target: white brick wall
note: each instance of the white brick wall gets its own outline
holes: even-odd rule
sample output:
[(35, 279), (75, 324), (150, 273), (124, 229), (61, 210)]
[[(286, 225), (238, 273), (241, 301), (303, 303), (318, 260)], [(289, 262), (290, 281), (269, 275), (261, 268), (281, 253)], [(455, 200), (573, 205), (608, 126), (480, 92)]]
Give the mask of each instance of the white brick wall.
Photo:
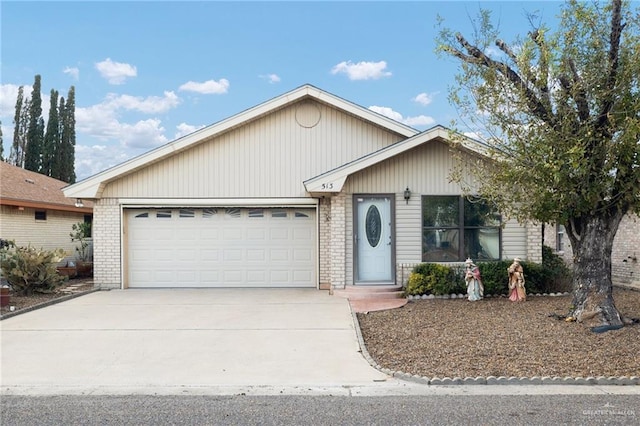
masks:
[(346, 279), (346, 194), (340, 194), (331, 198), (330, 240), (330, 260), (331, 268), (330, 275), (332, 288), (336, 288), (341, 289), (345, 287)]
[(525, 260), (531, 262), (542, 263), (542, 243), (543, 239), (542, 230), (542, 226), (531, 223), (526, 223), (527, 252), (527, 256)]
[[(620, 224), (614, 241), (612, 253), (612, 280), (614, 284), (630, 284), (635, 283), (640, 284), (640, 218), (636, 215), (629, 214), (623, 218)], [(556, 250), (557, 236), (555, 225), (547, 225), (545, 228), (545, 244)], [(572, 260), (573, 256), (571, 244), (567, 236), (563, 236), (563, 251), (559, 253), (568, 265), (572, 265)]]
[(121, 288), (121, 219), (120, 208), (117, 199), (107, 199), (99, 199), (94, 208), (93, 230), (94, 248), (94, 284), (101, 288)]
[(329, 289), (331, 285), (331, 248), (330, 244), (331, 230), (331, 198), (321, 198), (319, 202), (318, 216), (319, 230), (319, 283), (321, 289)]

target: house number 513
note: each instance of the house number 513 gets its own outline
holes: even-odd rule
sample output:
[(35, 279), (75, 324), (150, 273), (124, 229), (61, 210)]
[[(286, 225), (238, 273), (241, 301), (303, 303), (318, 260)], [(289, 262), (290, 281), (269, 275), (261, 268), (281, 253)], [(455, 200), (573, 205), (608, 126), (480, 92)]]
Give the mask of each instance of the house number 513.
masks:
[(333, 189), (334, 185), (333, 183), (324, 183), (321, 185), (321, 189), (325, 190), (329, 190)]

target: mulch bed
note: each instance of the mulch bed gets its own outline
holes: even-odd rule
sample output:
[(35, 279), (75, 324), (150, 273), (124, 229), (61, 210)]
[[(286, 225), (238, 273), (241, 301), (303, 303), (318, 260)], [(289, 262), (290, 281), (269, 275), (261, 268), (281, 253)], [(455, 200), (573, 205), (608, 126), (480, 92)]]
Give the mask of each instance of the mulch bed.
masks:
[[(74, 292), (81, 292), (93, 289), (93, 278), (76, 278), (67, 281), (55, 291), (50, 293), (35, 293), (29, 296), (18, 296), (13, 293), (15, 292), (10, 291), (9, 305), (0, 307), (0, 315), (3, 315), (23, 310), (67, 296), (72, 293), (64, 290), (72, 286), (74, 287)], [(13, 311), (10, 309), (13, 305)]]
[[(475, 302), (463, 299), (414, 300), (401, 309), (357, 314), (366, 348), (373, 359), (382, 367), (424, 377), (436, 378), (505, 376), (510, 377), (601, 377), (640, 376), (640, 325), (636, 324), (599, 334), (579, 323), (562, 321), (548, 315), (553, 314), (568, 314), (572, 296), (531, 296), (523, 303), (510, 302), (506, 297), (488, 298)], [(624, 317), (640, 319), (640, 291), (614, 288), (614, 299), (617, 307)]]

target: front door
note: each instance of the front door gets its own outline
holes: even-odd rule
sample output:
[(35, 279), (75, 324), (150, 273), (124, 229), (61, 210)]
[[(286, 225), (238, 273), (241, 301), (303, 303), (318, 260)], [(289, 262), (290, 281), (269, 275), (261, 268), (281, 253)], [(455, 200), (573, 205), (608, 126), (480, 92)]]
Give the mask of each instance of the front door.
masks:
[(393, 284), (393, 264), (392, 257), (394, 242), (392, 231), (392, 196), (356, 196), (354, 198), (354, 224), (355, 284), (365, 285), (386, 284)]

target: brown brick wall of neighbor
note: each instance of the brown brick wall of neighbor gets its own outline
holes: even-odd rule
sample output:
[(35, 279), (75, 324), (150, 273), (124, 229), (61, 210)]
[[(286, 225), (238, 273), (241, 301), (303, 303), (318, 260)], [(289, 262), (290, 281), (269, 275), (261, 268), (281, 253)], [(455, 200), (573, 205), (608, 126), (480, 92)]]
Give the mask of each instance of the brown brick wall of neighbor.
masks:
[[(640, 218), (636, 215), (629, 214), (623, 218), (615, 238), (612, 255), (612, 280), (615, 285), (619, 285), (632, 286), (640, 288)], [(554, 225), (546, 225), (544, 238), (545, 244), (555, 250), (557, 241), (556, 229)], [(563, 239), (563, 250), (557, 253), (571, 266), (573, 255), (570, 242), (566, 234)]]

